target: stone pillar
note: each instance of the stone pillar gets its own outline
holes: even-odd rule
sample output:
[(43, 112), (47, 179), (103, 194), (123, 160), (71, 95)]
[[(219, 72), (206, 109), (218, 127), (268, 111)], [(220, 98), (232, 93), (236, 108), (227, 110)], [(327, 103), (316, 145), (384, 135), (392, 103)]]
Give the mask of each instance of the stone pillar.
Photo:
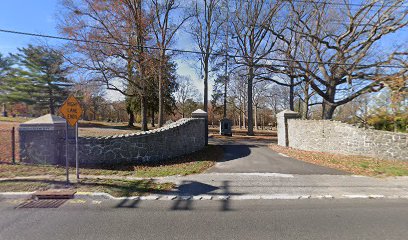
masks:
[(38, 164), (42, 164), (65, 165), (65, 132), (66, 122), (63, 118), (50, 114), (48, 114), (21, 124), (19, 128), (20, 158), (22, 162)]
[(204, 118), (205, 120), (204, 132), (205, 142), (206, 147), (208, 144), (208, 116), (207, 112), (204, 111), (200, 109), (195, 110), (197, 111), (192, 112), (192, 118)]
[(285, 110), (280, 112), (276, 115), (277, 117), (277, 123), (278, 145), (287, 147), (291, 145), (289, 145), (288, 130), (288, 126), (287, 119), (293, 119), (300, 118), (299, 112), (295, 112), (290, 110)]

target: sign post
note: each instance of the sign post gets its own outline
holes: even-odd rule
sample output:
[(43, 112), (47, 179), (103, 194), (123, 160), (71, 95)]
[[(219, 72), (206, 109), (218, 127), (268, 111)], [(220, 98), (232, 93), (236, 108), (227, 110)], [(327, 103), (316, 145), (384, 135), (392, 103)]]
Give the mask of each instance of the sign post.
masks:
[(68, 155), (68, 145), (69, 147), (68, 140), (68, 122), (66, 122), (66, 136), (65, 141), (66, 139), (66, 145), (65, 143), (66, 147), (66, 184), (69, 184), (69, 170)]
[(76, 160), (76, 176), (78, 181), (79, 177), (79, 169), (78, 154), (78, 123), (76, 123), (76, 133), (75, 137), (76, 145), (76, 150), (75, 148), (76, 154), (75, 158)]
[(66, 120), (67, 125), (66, 130), (66, 165), (67, 179), (67, 183), (69, 183), (69, 171), (68, 166), (69, 168), (68, 157), (68, 124), (72, 127), (76, 126), (75, 127), (75, 144), (76, 144), (75, 148), (76, 154), (75, 153), (76, 173), (77, 179), (79, 179), (79, 172), (78, 149), (78, 125), (77, 123), (80, 118), (82, 114), (82, 109), (78, 100), (73, 96), (69, 96), (60, 109), (60, 112)]

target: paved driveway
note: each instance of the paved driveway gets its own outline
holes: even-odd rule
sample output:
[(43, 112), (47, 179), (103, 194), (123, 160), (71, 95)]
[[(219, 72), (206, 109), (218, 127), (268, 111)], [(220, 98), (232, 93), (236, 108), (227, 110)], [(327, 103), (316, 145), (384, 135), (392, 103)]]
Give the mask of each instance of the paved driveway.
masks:
[(315, 174), (319, 174), (342, 175), (347, 173), (341, 171), (328, 168), (300, 161), (280, 154), (268, 148), (268, 142), (256, 141), (238, 140), (210, 139), (210, 143), (221, 145), (224, 150), (224, 157), (223, 161), (218, 163), (206, 172), (213, 173), (272, 173), (295, 174), (306, 175)]

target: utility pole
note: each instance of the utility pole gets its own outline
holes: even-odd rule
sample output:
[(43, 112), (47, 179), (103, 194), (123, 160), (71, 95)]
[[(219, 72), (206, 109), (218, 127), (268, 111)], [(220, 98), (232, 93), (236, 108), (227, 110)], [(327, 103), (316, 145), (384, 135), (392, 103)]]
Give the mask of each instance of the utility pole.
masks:
[(227, 116), (227, 85), (229, 80), (228, 67), (228, 54), (229, 50), (228, 37), (229, 30), (228, 26), (229, 22), (229, 1), (226, 1), (226, 22), (225, 20), (226, 25), (225, 44), (225, 59), (224, 86), (224, 101), (223, 118), (226, 118)]

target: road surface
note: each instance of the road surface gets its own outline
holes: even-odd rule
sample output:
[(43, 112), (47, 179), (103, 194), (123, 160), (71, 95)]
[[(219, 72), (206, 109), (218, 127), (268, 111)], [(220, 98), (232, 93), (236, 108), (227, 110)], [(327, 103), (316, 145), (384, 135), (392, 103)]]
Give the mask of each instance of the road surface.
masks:
[(314, 175), (326, 174), (335, 175), (342, 175), (347, 174), (345, 172), (316, 165), (301, 161), (280, 154), (267, 147), (269, 142), (263, 141), (255, 141), (215, 139), (214, 138), (209, 141), (214, 144), (221, 145), (224, 151), (224, 159), (206, 172), (211, 173), (252, 173), (256, 172), (261, 173), (280, 173), (285, 174)]
[(70, 200), (57, 209), (14, 209), (18, 203), (13, 200), (6, 200), (0, 201), (0, 239), (4, 240), (85, 239), (91, 240), (116, 239), (189, 239), (343, 239), (406, 239), (408, 235), (407, 221), (408, 217), (408, 200), (312, 200), (286, 200), (216, 201), (212, 200), (208, 201), (114, 201)]

